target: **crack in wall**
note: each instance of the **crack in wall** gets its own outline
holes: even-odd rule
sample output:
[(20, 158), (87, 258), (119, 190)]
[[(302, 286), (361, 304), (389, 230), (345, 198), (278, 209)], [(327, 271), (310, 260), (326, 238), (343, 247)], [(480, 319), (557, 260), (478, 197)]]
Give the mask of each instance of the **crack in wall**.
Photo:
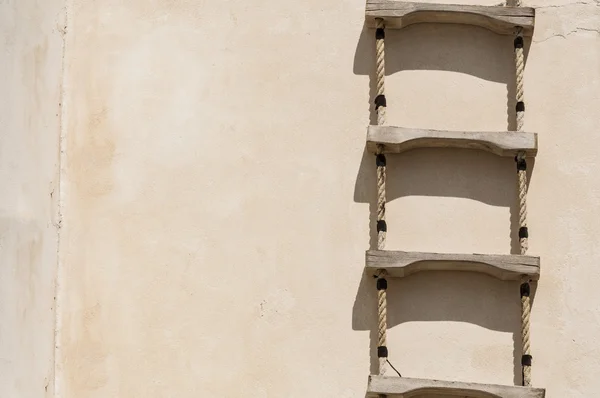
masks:
[(66, 164), (66, 155), (65, 144), (66, 138), (68, 110), (66, 106), (67, 98), (67, 80), (68, 64), (67, 66), (68, 28), (70, 25), (71, 9), (72, 5), (70, 0), (65, 0), (62, 15), (59, 16), (58, 27), (63, 39), (60, 101), (60, 118), (59, 141), (57, 212), (58, 216), (57, 235), (57, 260), (55, 273), (54, 318), (55, 316), (54, 333), (54, 350), (53, 387), (52, 396), (57, 397), (62, 396), (62, 384), (59, 376), (60, 370), (59, 360), (62, 347), (61, 342), (62, 314), (62, 301), (63, 294), (62, 289), (63, 275), (62, 250), (63, 244), (61, 236), (62, 232), (64, 212), (64, 168)]
[(540, 40), (535, 40), (532, 42), (537, 43), (542, 43), (551, 39), (559, 37), (565, 39), (569, 36), (576, 33), (583, 32), (594, 32), (600, 35), (600, 29), (586, 28), (579, 27), (565, 33), (557, 33)]
[(564, 8), (577, 5), (589, 5), (600, 6), (600, 0), (594, 0), (590, 2), (577, 2), (559, 5), (553, 5), (537, 6), (533, 7), (537, 10), (541, 9), (554, 8)]
[(570, 36), (580, 33), (591, 32), (600, 34), (600, 0), (593, 0), (589, 1), (579, 1), (571, 3), (559, 5), (547, 5), (536, 7), (536, 10), (542, 10), (538, 15), (536, 26), (537, 34), (533, 36), (542, 38), (532, 40), (534, 43), (542, 43), (551, 39), (559, 37), (565, 39)]

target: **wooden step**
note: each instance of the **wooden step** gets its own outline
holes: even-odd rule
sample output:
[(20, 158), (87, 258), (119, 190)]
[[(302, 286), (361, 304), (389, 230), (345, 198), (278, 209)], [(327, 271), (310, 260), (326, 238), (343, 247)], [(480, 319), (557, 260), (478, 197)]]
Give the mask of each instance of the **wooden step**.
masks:
[(532, 36), (534, 28), (535, 16), (535, 9), (528, 7), (485, 6), (450, 4), (443, 4), (412, 2), (407, 2), (399, 0), (367, 0), (366, 9), (366, 22), (369, 27), (375, 27), (375, 18), (384, 19), (386, 28), (394, 28), (399, 29), (413, 24), (424, 23), (447, 23), (473, 25), (488, 29), (499, 34), (511, 35), (515, 33), (517, 25), (522, 27), (524, 36)]
[(444, 131), (401, 127), (369, 125), (367, 136), (367, 144), (368, 150), (374, 153), (377, 149), (377, 145), (383, 145), (383, 153), (399, 153), (418, 148), (442, 148), (446, 147), (455, 148), (477, 149), (487, 151), (497, 155), (514, 157), (519, 152), (524, 152), (527, 157), (534, 157), (537, 153), (537, 133), (513, 132), (505, 131), (493, 132)]
[(519, 280), (524, 276), (528, 276), (533, 280), (538, 280), (540, 275), (540, 257), (517, 255), (460, 254), (411, 252), (379, 250), (368, 250), (366, 254), (366, 271), (375, 275), (379, 269), (385, 269), (390, 277), (405, 277), (418, 272), (427, 271), (463, 271), (483, 273), (502, 280)]
[(369, 377), (368, 392), (368, 396), (376, 396), (379, 394), (391, 395), (395, 397), (417, 397), (428, 394), (444, 396), (478, 398), (545, 398), (545, 389), (537, 388), (514, 386), (508, 386), (487, 384), (419, 379), (409, 378), (377, 376), (373, 375)]

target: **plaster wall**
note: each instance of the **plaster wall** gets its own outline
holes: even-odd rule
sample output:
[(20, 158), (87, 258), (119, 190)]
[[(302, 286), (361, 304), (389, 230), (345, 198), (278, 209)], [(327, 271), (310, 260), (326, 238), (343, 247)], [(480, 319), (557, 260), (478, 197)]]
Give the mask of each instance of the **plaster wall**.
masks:
[[(374, 158), (364, 151), (366, 126), (370, 123), (374, 56), (373, 32), (363, 28), (364, 1), (306, 1), (74, 0), (69, 2), (66, 56), (64, 153), (57, 370), (59, 398), (151, 397), (356, 397), (364, 395), (368, 373), (374, 370), (375, 287), (372, 278), (363, 275), (364, 251), (373, 244)], [(526, 3), (537, 8), (537, 29), (528, 49), (526, 72), (526, 129), (540, 133), (540, 152), (532, 167), (529, 200), (530, 253), (542, 257), (542, 278), (535, 295), (531, 327), (535, 385), (547, 387), (549, 397), (593, 398), (600, 387), (600, 325), (598, 253), (600, 180), (597, 147), (600, 136), (600, 8), (597, 2), (553, 1)], [(471, 274), (430, 273), (389, 282), (390, 361), (406, 376), (510, 384), (519, 382), (520, 310), (517, 284)], [(492, 253), (515, 252), (516, 175), (513, 161), (470, 150), (418, 150), (388, 159), (388, 249)], [(388, 124), (442, 129), (501, 130), (514, 127), (514, 70), (511, 39), (475, 27), (423, 25), (387, 33)]]
[(59, 175), (58, 170), (63, 38), (61, 30), (64, 12), (61, 0), (0, 0), (0, 179), (2, 187), (0, 197), (0, 396), (4, 398), (36, 398), (53, 396), (54, 374), (55, 284), (57, 260)]

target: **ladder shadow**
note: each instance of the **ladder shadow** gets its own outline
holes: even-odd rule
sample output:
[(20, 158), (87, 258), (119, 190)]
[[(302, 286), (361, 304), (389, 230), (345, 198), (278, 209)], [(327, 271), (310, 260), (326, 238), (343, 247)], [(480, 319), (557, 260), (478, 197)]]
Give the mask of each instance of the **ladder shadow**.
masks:
[[(506, 84), (506, 121), (508, 130), (515, 130), (515, 87), (513, 42), (510, 36), (499, 35), (478, 27), (442, 24), (419, 24), (409, 26), (401, 30), (386, 30), (386, 76), (406, 70), (416, 70), (447, 71), (468, 74), (488, 81)], [(375, 47), (374, 30), (363, 26), (355, 53), (353, 71), (355, 75), (369, 75), (370, 89), (369, 101), (366, 105), (370, 116), (370, 124), (376, 124), (376, 115), (373, 105), (373, 101), (376, 95), (374, 74), (375, 68)], [(530, 38), (525, 38), (524, 49), (525, 64), (527, 62), (531, 42)], [(388, 103), (394, 103), (392, 94), (388, 93)]]
[[(520, 385), (521, 380), (521, 366), (520, 362), (522, 341), (520, 331), (520, 308), (519, 283), (515, 281), (500, 281), (486, 275), (471, 273), (440, 272), (419, 273), (403, 279), (388, 278), (388, 328), (412, 322), (464, 322), (474, 324), (495, 331), (511, 333), (513, 341), (513, 384)], [(376, 374), (378, 368), (377, 347), (377, 293), (373, 276), (363, 272), (353, 308), (352, 321), (353, 330), (368, 330), (370, 338), (369, 356), (371, 374)], [(403, 372), (406, 359), (394, 354), (396, 347), (390, 346), (390, 362), (405, 376), (411, 377)], [(532, 284), (532, 306), (535, 300), (536, 284)], [(464, 346), (468, 347), (468, 341), (464, 341)], [(393, 370), (388, 370), (388, 374), (393, 374)]]
[[(517, 175), (514, 159), (498, 156), (478, 150), (443, 148), (424, 148), (412, 150), (401, 154), (387, 155), (387, 171), (386, 198), (388, 203), (398, 198), (414, 196), (448, 197), (469, 199), (493, 206), (505, 207), (509, 209), (510, 215), (506, 228), (506, 232), (510, 240), (510, 254), (519, 254), (519, 241), (517, 235), (518, 225), (518, 202)], [(354, 197), (355, 203), (369, 203), (370, 225), (369, 248), (376, 249), (377, 233), (375, 228), (376, 220), (376, 175), (375, 156), (367, 151), (365, 146), (356, 179)], [(528, 159), (528, 187), (534, 175), (535, 159)], [(393, 233), (394, 223), (392, 219), (388, 224), (389, 233)], [(427, 223), (427, 218), (423, 217), (423, 222)], [(437, 227), (431, 224), (432, 229)]]
[[(513, 365), (514, 383), (519, 385), (521, 378), (521, 352), (519, 283), (500, 281), (485, 275), (471, 273), (427, 272), (400, 279), (389, 281), (388, 300), (388, 328), (411, 322), (432, 322), (447, 321), (471, 323), (490, 330), (513, 333)], [(418, 149), (398, 155), (388, 155), (387, 202), (406, 196), (425, 196), (467, 198), (494, 206), (509, 207), (510, 217), (506, 230), (510, 237), (510, 253), (517, 254), (520, 247), (516, 235), (518, 224), (517, 179), (514, 160), (479, 151), (456, 149)], [(505, 83), (507, 87), (507, 130), (514, 130), (515, 106), (514, 67), (512, 41), (510, 37), (480, 32), (481, 28), (443, 25), (414, 25), (400, 31), (387, 30), (386, 35), (386, 75), (405, 70), (443, 70), (469, 74), (489, 81)], [(352, 323), (353, 330), (370, 330), (370, 342), (371, 373), (376, 373), (378, 364), (376, 349), (377, 341), (376, 320), (377, 294), (372, 276), (363, 273), (353, 306)], [(370, 230), (368, 248), (376, 249), (376, 172), (374, 155), (364, 149), (357, 176), (354, 194), (354, 202), (369, 204)], [(354, 73), (370, 76), (370, 93), (368, 106), (371, 124), (376, 124), (376, 115), (372, 105), (375, 95), (374, 62), (374, 31), (363, 27), (355, 55)], [(401, 225), (401, 220), (392, 220), (388, 218), (389, 234), (394, 234), (394, 225)], [(528, 184), (536, 161), (528, 159)], [(399, 362), (394, 362), (394, 350), (391, 346), (391, 360), (398, 368)], [(532, 284), (532, 302), (535, 297), (536, 284)], [(530, 45), (526, 39), (525, 56)]]
[[(521, 354), (519, 282), (501, 281), (485, 275), (473, 273), (425, 272), (401, 279), (390, 279), (388, 294), (388, 328), (410, 322), (422, 322), (449, 321), (470, 323), (492, 330), (513, 333), (513, 384), (520, 384), (521, 376), (520, 358)], [(510, 217), (506, 230), (511, 242), (510, 254), (519, 254), (519, 243), (516, 234), (518, 227), (517, 178), (515, 165), (513, 160), (478, 151), (450, 149), (421, 149), (387, 157), (387, 202), (406, 196), (425, 196), (467, 198), (495, 206), (509, 207)], [(353, 330), (370, 330), (370, 343), (371, 372), (377, 372), (376, 344), (377, 340), (376, 321), (377, 295), (373, 277), (363, 273), (354, 303), (352, 316)], [(377, 247), (376, 215), (376, 170), (374, 156), (364, 149), (355, 187), (355, 202), (369, 204), (369, 240), (367, 245), (371, 250)], [(388, 217), (388, 234), (394, 234), (395, 225), (401, 225), (402, 220), (393, 220)], [(535, 298), (535, 282), (532, 286), (532, 305)], [(529, 183), (533, 167), (528, 167)], [(428, 223), (426, 215), (422, 222)], [(433, 223), (429, 228), (437, 228)]]

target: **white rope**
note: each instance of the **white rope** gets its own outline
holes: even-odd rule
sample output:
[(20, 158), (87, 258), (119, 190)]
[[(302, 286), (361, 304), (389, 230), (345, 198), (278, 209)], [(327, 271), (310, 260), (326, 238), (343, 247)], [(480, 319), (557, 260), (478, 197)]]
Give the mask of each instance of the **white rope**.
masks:
[[(523, 131), (525, 110), (524, 109), (524, 89), (523, 85), (524, 75), (524, 60), (523, 37), (523, 28), (518, 26), (515, 41), (515, 58), (516, 86), (515, 86), (517, 106), (516, 113), (516, 131)], [(519, 242), (521, 255), (526, 255), (528, 248), (527, 211), (527, 172), (526, 167), (518, 167), (518, 188), (519, 210)], [(521, 324), (522, 352), (523, 358), (531, 359), (530, 338), (530, 328), (531, 302), (529, 292), (529, 279), (524, 279), (521, 289)], [(531, 386), (531, 366), (524, 363), (522, 365), (523, 386)], [(518, 165), (520, 161), (525, 165), (525, 153), (519, 153), (516, 158)], [(516, 5), (521, 7), (521, 0), (516, 0)], [(523, 294), (523, 289), (527, 290), (527, 294)]]
[[(378, 347), (387, 347), (387, 289), (378, 290)], [(379, 375), (385, 375), (387, 368), (387, 357), (379, 357)], [(386, 273), (383, 269), (379, 273), (379, 278), (385, 278)]]
[[(522, 311), (521, 320), (522, 321), (521, 334), (523, 347), (522, 348), (522, 355), (526, 356), (531, 359), (530, 338), (530, 325), (531, 303), (529, 293), (525, 295), (521, 294), (521, 307)], [(523, 380), (523, 386), (531, 386), (531, 366), (524, 365), (522, 366)], [(523, 282), (529, 286), (529, 281), (528, 279)]]
[[(520, 230), (527, 229), (527, 205), (526, 201), (527, 197), (527, 174), (526, 170), (518, 170), (518, 187), (519, 209), (519, 224)], [(526, 255), (528, 248), (528, 237), (524, 236), (519, 238), (520, 248), (520, 255)], [(522, 161), (523, 159), (522, 154), (518, 154), (517, 161)]]
[[(377, 246), (378, 250), (384, 250), (386, 239), (386, 227), (381, 227), (381, 224), (385, 225), (386, 185), (386, 168), (385, 161), (377, 163), (377, 222), (378, 228)], [(384, 30), (384, 25), (382, 19), (377, 19), (376, 50), (376, 92), (377, 98), (385, 98), (385, 55)], [(387, 289), (378, 289), (378, 347), (387, 347)], [(386, 108), (385, 104), (378, 103), (377, 106), (377, 124), (381, 125), (385, 124), (386, 116)], [(387, 366), (387, 355), (384, 357), (379, 357), (379, 375), (385, 375)], [(379, 271), (379, 278), (385, 278), (386, 274), (384, 270)], [(377, 155), (383, 157), (382, 152), (382, 147), (378, 146), (377, 151)]]
[[(377, 168), (377, 222), (385, 222), (386, 194), (386, 165), (378, 165)], [(377, 246), (378, 250), (384, 250), (386, 241), (386, 228), (378, 228)], [(381, 154), (381, 149), (378, 145), (378, 154)]]
[[(376, 39), (376, 96), (385, 95), (385, 42), (383, 37)], [(380, 106), (377, 110), (377, 125), (383, 125), (386, 123), (386, 106)], [(384, 29), (384, 24), (382, 19), (376, 19), (376, 29)]]
[[(515, 47), (516, 81), (516, 102), (524, 102), (524, 91), (523, 87), (524, 69), (524, 53), (523, 46), (518, 46), (520, 47)], [(524, 110), (522, 111), (517, 111), (517, 131), (522, 131), (524, 122)], [(520, 26), (517, 30), (517, 36), (518, 40), (522, 40), (523, 37), (522, 32), (523, 30)]]

